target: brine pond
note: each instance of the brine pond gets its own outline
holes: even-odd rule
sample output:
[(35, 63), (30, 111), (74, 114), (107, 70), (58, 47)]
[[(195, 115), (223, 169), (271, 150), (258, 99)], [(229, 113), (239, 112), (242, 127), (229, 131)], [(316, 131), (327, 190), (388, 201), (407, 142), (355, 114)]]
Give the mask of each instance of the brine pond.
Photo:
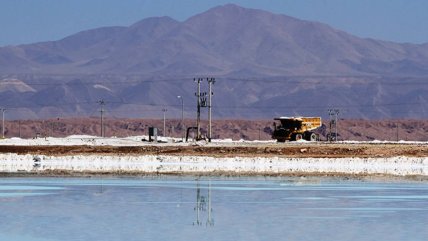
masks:
[(307, 178), (291, 177), (271, 178), (159, 177), (129, 178), (106, 178), (0, 178), (0, 240), (37, 241), (60, 240), (232, 240), (365, 240), (401, 240), (428, 241), (428, 182), (406, 181), (368, 181), (325, 178)]

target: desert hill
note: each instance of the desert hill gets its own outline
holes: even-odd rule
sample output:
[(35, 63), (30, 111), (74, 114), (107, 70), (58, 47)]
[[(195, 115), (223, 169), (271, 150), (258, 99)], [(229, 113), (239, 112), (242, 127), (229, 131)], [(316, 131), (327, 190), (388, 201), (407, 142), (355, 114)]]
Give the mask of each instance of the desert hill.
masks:
[(0, 84), (11, 79), (20, 80), (25, 88), (4, 88), (0, 93), (0, 103), (10, 110), (8, 117), (15, 118), (89, 116), (99, 108), (97, 101), (103, 99), (108, 103), (111, 115), (117, 117), (144, 117), (159, 118), (161, 108), (167, 107), (172, 115), (179, 115), (180, 107), (176, 95), (185, 97), (185, 111), (188, 116), (194, 116), (196, 100), (194, 94), (196, 87), (192, 80), (196, 77), (216, 77), (214, 115), (223, 118), (246, 118), (257, 119), (283, 115), (318, 115), (325, 116), (328, 108), (337, 107), (349, 118), (428, 118), (427, 80), (428, 76), (428, 44), (405, 44), (360, 38), (321, 23), (301, 20), (284, 15), (229, 4), (211, 9), (181, 22), (167, 17), (157, 17), (144, 19), (128, 27), (116, 26), (87, 30), (57, 41), (5, 47), (0, 48)]

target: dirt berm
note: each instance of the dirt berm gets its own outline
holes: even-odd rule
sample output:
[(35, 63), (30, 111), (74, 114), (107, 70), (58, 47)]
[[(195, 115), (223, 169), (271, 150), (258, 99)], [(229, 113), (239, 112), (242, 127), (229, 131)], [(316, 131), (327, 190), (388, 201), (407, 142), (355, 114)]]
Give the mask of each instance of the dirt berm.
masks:
[(416, 144), (352, 144), (311, 143), (307, 144), (265, 144), (249, 145), (243, 144), (214, 146), (216, 145), (189, 145), (185, 146), (169, 145), (120, 146), (5, 146), (0, 146), (0, 153), (33, 154), (57, 156), (62, 155), (80, 155), (84, 154), (93, 155), (95, 154), (104, 155), (182, 155), (223, 157), (250, 156), (256, 156), (267, 157), (271, 156), (292, 157), (328, 157), (332, 158), (347, 157), (387, 157), (398, 156), (421, 157), (428, 157), (428, 145)]

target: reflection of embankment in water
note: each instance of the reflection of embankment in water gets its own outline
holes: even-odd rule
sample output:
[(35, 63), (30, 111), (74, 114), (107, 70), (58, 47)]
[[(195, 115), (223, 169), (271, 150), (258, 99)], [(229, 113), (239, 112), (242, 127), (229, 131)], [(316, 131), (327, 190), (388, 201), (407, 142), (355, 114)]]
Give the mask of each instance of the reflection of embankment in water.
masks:
[[(193, 208), (196, 216), (192, 226), (202, 226), (205, 219), (205, 227), (214, 226), (214, 219), (212, 214), (213, 210), (212, 203), (212, 194), (211, 181), (201, 181), (197, 178), (194, 182), (196, 186), (191, 188), (195, 190), (196, 192), (196, 201), (194, 202), (195, 206)], [(176, 204), (177, 207), (181, 207), (183, 200), (183, 190), (191, 187), (186, 184), (192, 184), (188, 182), (185, 184), (179, 184), (183, 182), (183, 178), (179, 180), (177, 180), (175, 184), (163, 185), (158, 186), (156, 185), (144, 185), (142, 186), (159, 187), (173, 187), (179, 189), (179, 199)], [(93, 194), (96, 196), (100, 196), (104, 194), (106, 187), (104, 187), (104, 179), (100, 178), (96, 184), (92, 184), (95, 186), (98, 186)], [(114, 186), (116, 185), (107, 183), (107, 188), (110, 186)], [(134, 185), (134, 189), (137, 185), (138, 188), (138, 184)], [(187, 185), (183, 187), (182, 185)]]
[(367, 175), (428, 176), (428, 157), (396, 157), (374, 158), (294, 158), (272, 157), (229, 157), (219, 158), (204, 156), (177, 156), (157, 155), (135, 156), (101, 155), (51, 156), (35, 155), (0, 154), (0, 172), (7, 173), (35, 173), (42, 174), (57, 173), (66, 175), (76, 173), (107, 174), (119, 175), (124, 174), (134, 175), (143, 174), (191, 174), (210, 175), (214, 174), (241, 175), (286, 175), (298, 173), (303, 174), (348, 175)]
[[(56, 240), (197, 240), (279, 240), (317, 240), (323, 235), (328, 234), (329, 240), (407, 240), (402, 237), (413, 237), (409, 240), (426, 240), (427, 234), (426, 224), (428, 211), (428, 185), (419, 183), (384, 183), (353, 181), (338, 181), (334, 178), (240, 177), (217, 178), (160, 176), (154, 176), (147, 178), (48, 178), (4, 178), (0, 180), (0, 192), (6, 195), (26, 193), (44, 193), (48, 195), (2, 198), (0, 240), (33, 240), (37, 239)], [(196, 220), (197, 192), (199, 187), (199, 197), (204, 196), (206, 211), (201, 211), (199, 221), (201, 225), (191, 225)], [(215, 226), (206, 225), (208, 213), (208, 195), (212, 200), (212, 205), (215, 222)], [(100, 185), (104, 187), (104, 193), (98, 194)], [(185, 196), (182, 201), (181, 190)], [(209, 195), (210, 183), (212, 192)]]

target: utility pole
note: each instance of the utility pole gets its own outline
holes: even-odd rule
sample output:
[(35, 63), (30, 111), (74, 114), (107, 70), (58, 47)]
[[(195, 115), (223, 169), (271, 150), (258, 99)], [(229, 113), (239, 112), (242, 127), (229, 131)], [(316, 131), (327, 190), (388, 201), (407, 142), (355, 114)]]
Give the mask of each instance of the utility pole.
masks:
[(209, 107), (208, 115), (209, 123), (208, 138), (209, 142), (211, 142), (212, 136), (212, 97), (213, 93), (212, 90), (212, 86), (215, 82), (215, 78), (207, 78), (207, 80), (209, 84), (209, 98), (208, 109)]
[(207, 97), (207, 92), (202, 92), (201, 94), (201, 89), (200, 84), (202, 80), (203, 82), (203, 78), (194, 78), (194, 82), (198, 83), (197, 84), (197, 93), (196, 91), (195, 95), (197, 98), (197, 133), (196, 140), (200, 140), (202, 139), (200, 127), (200, 121), (201, 107), (209, 107), (209, 123), (210, 121), (208, 133), (209, 141), (211, 140), (211, 106), (212, 90), (211, 92), (212, 85), (215, 81), (215, 79), (213, 78), (207, 78), (209, 85), (209, 92), (210, 90), (209, 97), (209, 102), (208, 104)]
[(198, 83), (197, 84), (197, 92), (195, 94), (197, 98), (197, 131), (196, 140), (200, 140), (201, 138), (200, 125), (200, 121), (201, 103), (201, 97), (200, 88), (200, 84), (202, 80), (202, 78), (197, 78), (199, 79), (194, 78), (194, 82)]
[[(337, 128), (338, 122), (337, 124), (338, 119), (339, 109), (329, 109), (328, 112), (330, 118), (329, 129), (329, 138), (331, 142), (332, 140), (332, 132), (331, 132), (333, 127), (331, 126), (333, 125), (335, 130), (334, 141), (337, 141), (338, 134), (337, 132)], [(333, 120), (332, 116), (333, 117), (334, 115), (334, 120)]]
[(166, 115), (167, 109), (165, 108), (162, 109), (163, 113), (163, 135), (165, 138), (166, 134)]
[(4, 117), (6, 109), (4, 108), (1, 109), (2, 113), (2, 137), (4, 140), (5, 136), (5, 120), (4, 122), (5, 118)]
[(328, 141), (332, 141), (332, 130), (333, 118), (332, 120), (333, 113), (333, 109), (329, 109), (328, 111), (329, 117), (329, 132), (327, 136), (328, 136)]
[(337, 143), (338, 137), (337, 127), (338, 125), (338, 118), (339, 110), (337, 109), (335, 109), (335, 140)]
[(196, 212), (196, 222), (193, 223), (194, 226), (195, 224), (199, 226), (201, 225), (200, 218), (200, 211), (202, 210), (201, 197), (200, 192), (199, 181), (197, 181), (197, 185), (196, 192), (197, 190), (196, 199), (196, 205), (194, 209)]
[(206, 223), (207, 227), (209, 224), (209, 226), (213, 226), (214, 225), (214, 221), (212, 217), (212, 210), (211, 197), (212, 199), (211, 194), (211, 181), (209, 181), (208, 192), (208, 218)]
[(184, 142), (185, 134), (185, 129), (186, 129), (184, 125), (184, 101), (182, 96), (177, 96), (181, 101), (181, 120), (182, 136), (182, 142)]
[(101, 107), (100, 112), (100, 117), (101, 133), (101, 137), (103, 138), (105, 134), (104, 131), (104, 109), (105, 101), (103, 100), (101, 100), (96, 103), (99, 103)]

